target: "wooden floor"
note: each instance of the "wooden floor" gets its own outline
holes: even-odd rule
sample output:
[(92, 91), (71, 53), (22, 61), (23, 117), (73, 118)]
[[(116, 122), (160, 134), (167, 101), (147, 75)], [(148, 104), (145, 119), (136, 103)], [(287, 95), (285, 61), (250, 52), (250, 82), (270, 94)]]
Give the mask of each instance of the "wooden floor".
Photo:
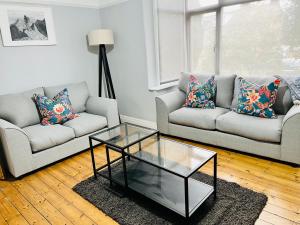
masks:
[[(65, 160), (14, 182), (0, 181), (0, 224), (71, 224), (115, 224), (117, 223), (107, 216), (91, 204), (72, 191), (73, 186), (83, 180), (92, 175), (92, 172), (89, 152), (85, 152)], [(230, 181), (235, 182), (243, 186), (268, 195), (269, 199), (256, 224), (278, 224), (282, 225), (295, 224), (300, 224), (300, 169), (286, 165), (215, 148), (193, 143), (191, 144), (199, 146), (218, 152), (218, 177)], [(98, 147), (96, 151), (96, 159), (98, 166), (105, 163), (104, 147)], [(200, 170), (211, 175), (212, 162)]]

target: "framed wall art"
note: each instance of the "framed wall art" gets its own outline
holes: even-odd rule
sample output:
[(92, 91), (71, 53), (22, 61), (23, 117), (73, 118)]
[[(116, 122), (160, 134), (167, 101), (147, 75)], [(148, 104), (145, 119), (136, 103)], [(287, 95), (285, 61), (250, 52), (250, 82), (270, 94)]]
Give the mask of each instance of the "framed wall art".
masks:
[(3, 44), (5, 46), (16, 46), (39, 45), (56, 45), (56, 40), (52, 12), (51, 8), (43, 7), (28, 6), (6, 5), (0, 5), (0, 25)]

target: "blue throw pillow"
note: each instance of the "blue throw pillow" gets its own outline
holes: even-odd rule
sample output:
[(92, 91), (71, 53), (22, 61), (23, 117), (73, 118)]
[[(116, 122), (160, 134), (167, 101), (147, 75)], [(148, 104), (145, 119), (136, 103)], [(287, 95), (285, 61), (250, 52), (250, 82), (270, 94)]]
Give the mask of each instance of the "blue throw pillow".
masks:
[(44, 125), (62, 124), (66, 122), (79, 116), (78, 114), (75, 114), (70, 101), (67, 88), (65, 89), (60, 92), (52, 99), (45, 96), (35, 94), (34, 97), (36, 103), (40, 113), (42, 117), (42, 121), (41, 124)]
[(277, 118), (273, 109), (272, 108), (276, 100), (279, 84), (280, 86), (280, 79), (277, 79), (267, 85), (263, 85), (261, 86), (250, 82), (244, 79), (241, 79), (240, 86), (240, 91), (239, 95), (237, 108), (235, 111), (238, 113), (245, 114), (258, 117), (267, 118)]
[(210, 109), (214, 109), (215, 107), (214, 99), (216, 95), (216, 83), (213, 75), (211, 78), (210, 78), (205, 82), (201, 84), (195, 76), (191, 75), (189, 79), (190, 81), (188, 85), (187, 90), (186, 100), (184, 106), (187, 107), (195, 108)]

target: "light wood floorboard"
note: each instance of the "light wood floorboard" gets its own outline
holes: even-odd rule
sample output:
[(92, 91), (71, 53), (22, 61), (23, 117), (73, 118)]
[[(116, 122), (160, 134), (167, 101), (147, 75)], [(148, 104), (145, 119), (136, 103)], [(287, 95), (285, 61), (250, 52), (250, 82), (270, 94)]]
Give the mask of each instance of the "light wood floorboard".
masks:
[[(90, 152), (87, 151), (55, 164), (15, 181), (0, 181), (0, 224), (93, 224), (117, 224), (116, 222), (71, 190), (73, 186), (92, 175), (92, 169), (90, 156)], [(292, 225), (300, 224), (300, 169), (288, 165), (217, 148), (187, 141), (179, 141), (212, 150), (218, 152), (218, 177), (228, 181), (235, 182), (242, 186), (256, 191), (265, 193), (269, 198), (267, 204), (256, 223), (258, 225), (283, 224)], [(101, 146), (95, 149), (97, 167), (106, 163), (105, 148)], [(203, 172), (212, 175), (213, 164), (210, 162), (200, 170)], [(118, 153), (113, 153), (112, 158), (119, 157)]]

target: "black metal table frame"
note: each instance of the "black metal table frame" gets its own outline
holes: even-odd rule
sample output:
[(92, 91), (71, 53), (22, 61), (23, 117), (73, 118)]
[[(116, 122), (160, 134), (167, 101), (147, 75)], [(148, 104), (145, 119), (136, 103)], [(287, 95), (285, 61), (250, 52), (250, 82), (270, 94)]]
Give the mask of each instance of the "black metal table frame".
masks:
[[(160, 139), (160, 131), (156, 131), (144, 137), (130, 144), (123, 147), (117, 146), (105, 141), (96, 138), (92, 136), (89, 137), (89, 141), (91, 153), (92, 163), (94, 175), (95, 179), (97, 179), (97, 175), (101, 176), (109, 180), (111, 187), (113, 183), (123, 186), (125, 188), (125, 192), (129, 188), (128, 185), (126, 165), (126, 157), (128, 161), (131, 158), (133, 158), (155, 167), (163, 170), (180, 177), (184, 179), (185, 206), (185, 218), (188, 219), (190, 218), (189, 207), (189, 196), (188, 183), (188, 179), (209, 161), (213, 158), (214, 160), (214, 172), (213, 184), (214, 190), (212, 194), (214, 195), (214, 199), (216, 199), (217, 189), (217, 152), (211, 157), (209, 158), (203, 163), (192, 171), (189, 176), (184, 176), (168, 169), (162, 167), (155, 164), (139, 158), (131, 154), (129, 148), (134, 145), (138, 143), (139, 145), (139, 150), (141, 150), (141, 142), (148, 138), (157, 134), (157, 138), (158, 144)], [(106, 154), (107, 164), (104, 165), (98, 168), (96, 168), (94, 152), (92, 141), (93, 140), (106, 144)], [(113, 179), (111, 171), (111, 165), (120, 160), (122, 160), (124, 177), (124, 185), (120, 182)], [(121, 156), (111, 161), (110, 159), (109, 152), (110, 149), (122, 154)], [(109, 175), (107, 176), (103, 174), (96, 172), (107, 168)], [(128, 123), (124, 123), (126, 124), (147, 129), (149, 128)], [(114, 128), (118, 127), (119, 125), (108, 129), (97, 134), (102, 133)], [(128, 153), (124, 150), (127, 149)]]

